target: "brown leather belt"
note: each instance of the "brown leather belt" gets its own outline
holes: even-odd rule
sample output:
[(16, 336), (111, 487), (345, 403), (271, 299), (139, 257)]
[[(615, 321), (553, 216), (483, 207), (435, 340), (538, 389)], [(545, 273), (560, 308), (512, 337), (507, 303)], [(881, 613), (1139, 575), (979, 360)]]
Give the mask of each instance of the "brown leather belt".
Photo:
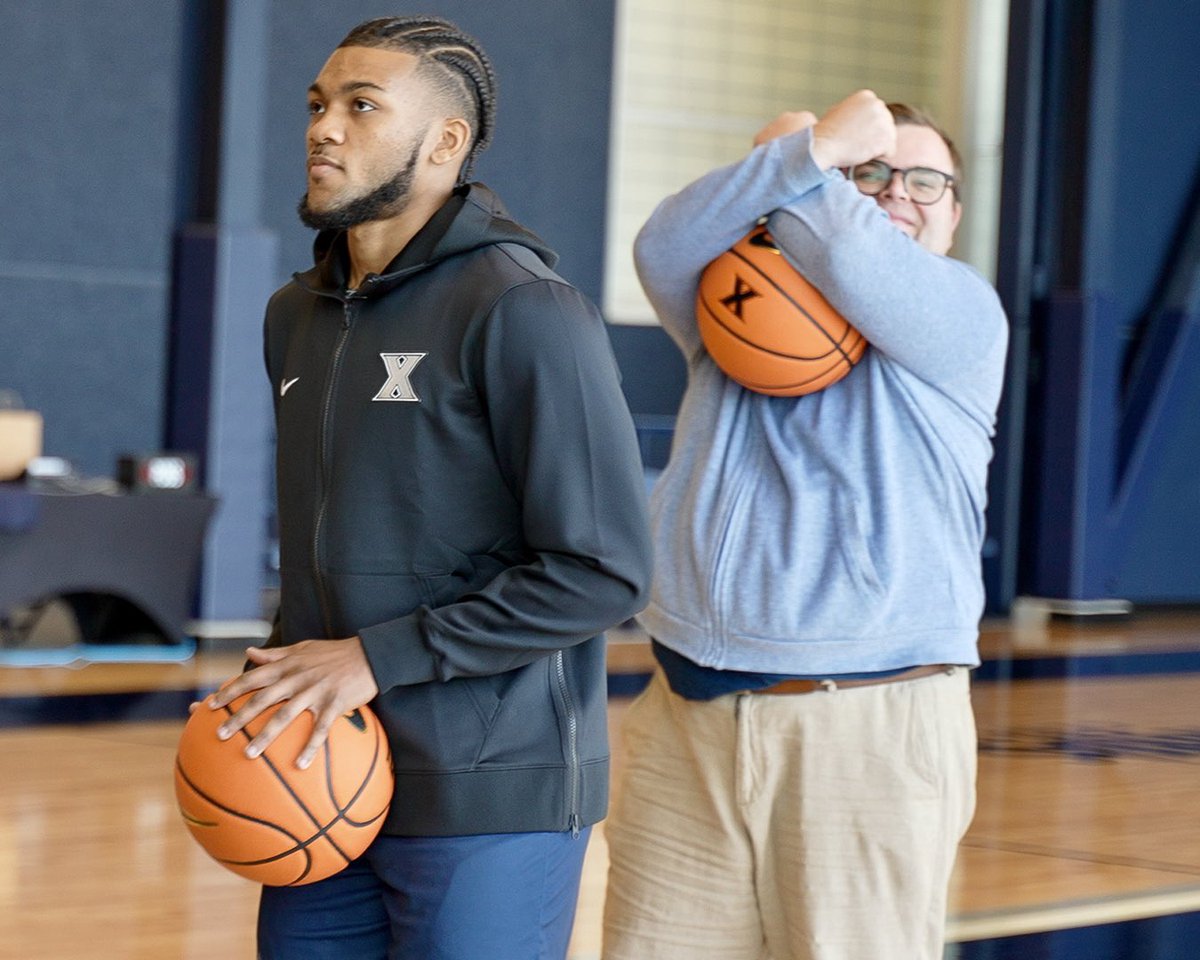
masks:
[(872, 686), (912, 680), (950, 672), (954, 669), (951, 665), (937, 664), (916, 667), (896, 674), (875, 678), (841, 680), (823, 679), (788, 679), (767, 687), (744, 691), (752, 694), (791, 695)]

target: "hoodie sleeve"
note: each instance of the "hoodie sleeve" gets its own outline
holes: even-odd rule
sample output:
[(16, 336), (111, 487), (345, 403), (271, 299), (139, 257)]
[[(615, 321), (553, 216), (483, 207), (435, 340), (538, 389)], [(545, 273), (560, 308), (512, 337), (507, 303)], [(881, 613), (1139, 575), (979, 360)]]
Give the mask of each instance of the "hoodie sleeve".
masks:
[(995, 289), (969, 264), (931, 252), (891, 223), (875, 201), (862, 195), (852, 183), (836, 172), (819, 188), (771, 213), (768, 229), (785, 256), (865, 336), (870, 345), (926, 381), (985, 409), (994, 408), (1007, 340), (1007, 323)]
[(617, 370), (601, 317), (592, 305), (567, 283), (540, 279), (511, 289), (496, 303), (485, 323), (476, 369), (499, 468), (521, 506), (527, 561), (506, 569), (479, 590), (443, 607), (422, 607), (405, 617), (359, 631), (380, 688), (508, 671), (595, 636), (639, 611), (646, 602), (651, 562), (644, 481), (632, 421), (620, 389)]
[(695, 317), (695, 302), (699, 276), (708, 263), (747, 234), (761, 217), (800, 198), (830, 179), (808, 157), (809, 131), (801, 131), (758, 146), (739, 162), (711, 171), (660, 203), (635, 240), (634, 257), (639, 279), (663, 326), (690, 361), (702, 345)]

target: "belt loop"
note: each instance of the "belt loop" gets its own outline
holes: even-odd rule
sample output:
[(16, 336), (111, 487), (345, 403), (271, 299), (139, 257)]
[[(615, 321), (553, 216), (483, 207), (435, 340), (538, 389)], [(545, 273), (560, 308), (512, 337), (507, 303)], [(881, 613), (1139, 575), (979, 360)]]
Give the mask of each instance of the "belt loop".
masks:
[(820, 684), (824, 692), (831, 693), (837, 692), (838, 688), (836, 681), (827, 678), (820, 681)]

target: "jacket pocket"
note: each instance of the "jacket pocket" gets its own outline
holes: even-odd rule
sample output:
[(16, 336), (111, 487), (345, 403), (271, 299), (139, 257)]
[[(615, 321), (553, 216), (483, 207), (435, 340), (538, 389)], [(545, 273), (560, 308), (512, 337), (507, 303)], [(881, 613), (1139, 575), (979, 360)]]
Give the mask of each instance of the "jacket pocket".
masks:
[[(539, 660), (498, 677), (473, 677), (394, 688), (379, 696), (374, 705), (388, 733), (396, 770), (435, 772), (514, 766), (550, 766), (563, 764), (557, 718), (549, 692), (548, 659)], [(504, 678), (504, 697), (497, 697), (495, 681)]]
[[(864, 624), (884, 592), (880, 574), (872, 558), (870, 539), (850, 495), (831, 487), (813, 487), (786, 503), (786, 508), (759, 512), (752, 503), (743, 513), (736, 528), (728, 534), (717, 599), (729, 634), (770, 640), (825, 640), (845, 637), (847, 623)], [(767, 505), (780, 502), (766, 497)]]
[(485, 677), (476, 677), (391, 688), (375, 700), (376, 710), (387, 730), (393, 754), (393, 763), (397, 770), (439, 772), (471, 769), (477, 765), (481, 746), (486, 742), (499, 710), (499, 703)]
[(537, 765), (561, 765), (564, 759), (560, 743), (559, 717), (553, 702), (552, 684), (556, 682), (551, 674), (553, 657), (541, 658), (516, 670), (485, 679), (492, 682), (491, 690), (503, 688), (503, 697), (499, 700), (493, 723), (476, 755), (479, 766)]

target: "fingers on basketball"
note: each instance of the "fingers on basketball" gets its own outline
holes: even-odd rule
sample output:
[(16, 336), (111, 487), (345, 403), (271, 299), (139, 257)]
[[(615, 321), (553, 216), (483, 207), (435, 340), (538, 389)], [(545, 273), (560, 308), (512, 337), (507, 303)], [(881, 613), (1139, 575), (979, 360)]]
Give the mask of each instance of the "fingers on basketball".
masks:
[(374, 713), (366, 706), (339, 716), (330, 727), (328, 737), (307, 769), (298, 769), (294, 761), (308, 743), (314, 729), (312, 713), (304, 710), (258, 758), (246, 758), (244, 748), (283, 704), (274, 704), (227, 741), (219, 740), (215, 729), (244, 703), (245, 696), (218, 710), (197, 710), (189, 717), (178, 746), (175, 770), (176, 798), (186, 826), (204, 850), (229, 870), (262, 884), (282, 886), (308, 884), (335, 874), (366, 850), (383, 825), (394, 790), (390, 754), (384, 730)]

